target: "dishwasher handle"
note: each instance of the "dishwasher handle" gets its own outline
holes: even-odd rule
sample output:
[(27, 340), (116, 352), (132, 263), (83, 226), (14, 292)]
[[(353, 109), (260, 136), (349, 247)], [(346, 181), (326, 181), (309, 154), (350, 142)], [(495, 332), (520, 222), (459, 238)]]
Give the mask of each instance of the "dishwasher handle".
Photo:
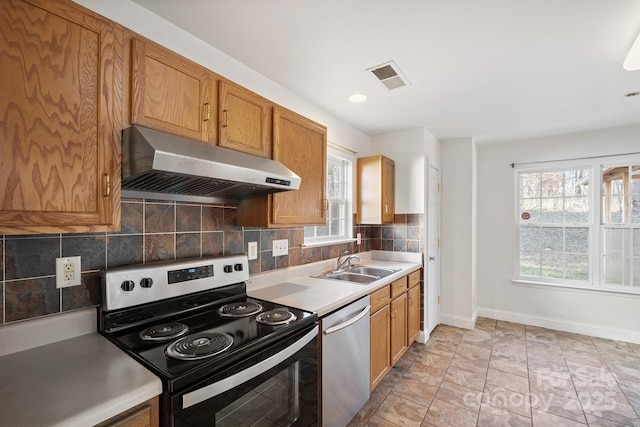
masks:
[(371, 306), (368, 305), (357, 315), (347, 321), (337, 325), (329, 328), (323, 332), (324, 335), (328, 335), (343, 329), (349, 326), (358, 321), (363, 317), (368, 314)]

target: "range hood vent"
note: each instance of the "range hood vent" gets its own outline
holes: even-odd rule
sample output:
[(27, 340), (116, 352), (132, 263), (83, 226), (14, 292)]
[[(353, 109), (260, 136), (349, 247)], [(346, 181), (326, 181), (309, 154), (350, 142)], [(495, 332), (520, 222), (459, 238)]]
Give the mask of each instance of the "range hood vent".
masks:
[(123, 131), (122, 156), (122, 188), (124, 197), (158, 198), (168, 200), (229, 203), (245, 198), (299, 189), (301, 178), (279, 162), (181, 137), (134, 125)]

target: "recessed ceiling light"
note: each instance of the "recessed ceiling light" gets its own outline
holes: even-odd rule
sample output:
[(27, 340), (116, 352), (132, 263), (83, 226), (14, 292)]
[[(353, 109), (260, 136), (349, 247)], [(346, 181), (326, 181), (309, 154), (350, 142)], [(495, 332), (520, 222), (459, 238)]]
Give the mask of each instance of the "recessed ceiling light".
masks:
[(353, 103), (358, 103), (365, 102), (367, 99), (367, 95), (362, 93), (357, 93), (350, 95), (348, 98), (349, 101)]

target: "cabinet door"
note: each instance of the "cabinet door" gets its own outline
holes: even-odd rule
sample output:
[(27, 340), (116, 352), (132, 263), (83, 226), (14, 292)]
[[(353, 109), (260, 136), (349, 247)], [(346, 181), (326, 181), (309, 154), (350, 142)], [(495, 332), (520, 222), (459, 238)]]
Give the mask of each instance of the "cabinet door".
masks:
[(325, 200), (326, 150), (326, 128), (302, 116), (277, 106), (274, 110), (274, 132), (273, 159), (281, 162), (295, 173), (301, 177), (301, 185), (299, 190), (273, 194), (272, 221), (274, 225), (324, 225), (326, 221)]
[(215, 78), (215, 74), (175, 53), (150, 41), (132, 38), (132, 60), (133, 68), (131, 76), (132, 108), (132, 123), (178, 135), (215, 144), (216, 140), (215, 111), (215, 86), (211, 83)]
[(393, 366), (400, 358), (404, 353), (408, 347), (407, 344), (407, 294), (405, 293), (390, 302), (391, 316), (391, 365)]
[(394, 217), (395, 180), (394, 176), (395, 172), (394, 161), (381, 155), (377, 155), (357, 159), (357, 186), (356, 203), (357, 207), (356, 222), (362, 224), (374, 224), (393, 223)]
[(382, 212), (382, 223), (393, 223), (394, 219), (395, 207), (394, 203), (395, 197), (395, 169), (394, 162), (386, 157), (382, 157), (382, 204), (381, 208)]
[(390, 325), (389, 306), (388, 304), (370, 316), (370, 389), (373, 390), (384, 377), (390, 368)]
[(119, 227), (120, 179), (120, 156), (122, 52), (123, 31), (121, 27), (69, 1), (23, 0), (8, 0), (0, 2), (0, 138), (0, 234), (36, 232), (65, 232), (114, 229)]
[(420, 332), (420, 285), (410, 288), (407, 294), (408, 299), (407, 303), (408, 315), (407, 317), (408, 321), (407, 330), (408, 328), (408, 345), (410, 346), (416, 339)]
[(268, 100), (242, 87), (227, 81), (220, 80), (219, 97), (219, 145), (228, 148), (256, 155), (267, 158), (271, 158), (271, 105)]

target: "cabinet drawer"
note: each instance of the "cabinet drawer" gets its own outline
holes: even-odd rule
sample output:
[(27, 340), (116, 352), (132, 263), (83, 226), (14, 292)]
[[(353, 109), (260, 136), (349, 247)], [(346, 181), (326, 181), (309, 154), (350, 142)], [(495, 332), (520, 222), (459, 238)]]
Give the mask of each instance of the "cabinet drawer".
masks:
[(405, 276), (391, 283), (391, 297), (392, 299), (397, 297), (403, 293), (407, 291), (407, 276)]
[(412, 288), (420, 283), (421, 271), (422, 270), (416, 270), (408, 275), (408, 288)]
[(390, 300), (389, 289), (390, 289), (388, 285), (374, 292), (370, 296), (370, 301), (371, 307), (370, 312), (374, 313), (380, 309), (388, 304)]

